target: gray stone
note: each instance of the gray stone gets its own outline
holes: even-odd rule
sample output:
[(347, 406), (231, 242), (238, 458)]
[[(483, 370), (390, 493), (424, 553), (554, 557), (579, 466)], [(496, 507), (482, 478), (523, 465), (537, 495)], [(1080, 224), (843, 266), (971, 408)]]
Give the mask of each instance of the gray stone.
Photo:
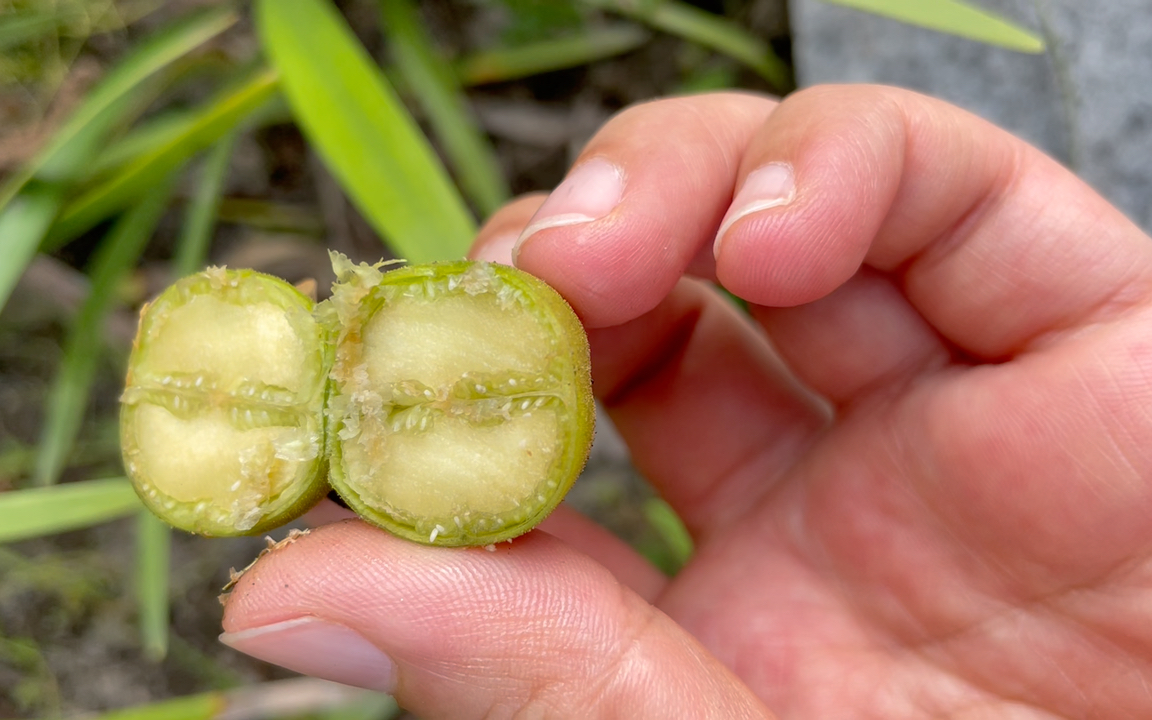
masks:
[(901, 86), (939, 97), (972, 111), (1040, 147), (1070, 167), (1146, 230), (1152, 230), (1152, 57), (1152, 0), (1112, 0), (1100, 4), (1075, 0), (978, 0), (977, 4), (1040, 33), (1050, 48), (1043, 56), (1022, 54), (949, 36), (815, 0), (790, 0), (797, 74), (801, 86), (831, 82), (873, 82)]

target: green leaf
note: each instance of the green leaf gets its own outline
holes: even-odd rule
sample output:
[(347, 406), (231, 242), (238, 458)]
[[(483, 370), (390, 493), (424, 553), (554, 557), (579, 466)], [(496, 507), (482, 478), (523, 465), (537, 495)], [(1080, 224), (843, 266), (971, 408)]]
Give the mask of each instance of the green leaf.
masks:
[[(199, 112), (196, 108), (189, 109), (181, 108), (153, 116), (135, 126), (126, 134), (109, 145), (94, 161), (86, 178), (86, 182), (94, 182), (99, 179), (104, 179), (131, 163), (165, 145), (175, 142), (177, 137), (187, 133), (196, 120)], [(290, 123), (292, 118), (281, 96), (276, 95), (246, 118), (245, 125), (251, 127), (264, 127), (269, 125)]]
[(329, 717), (341, 720), (389, 720), (402, 714), (392, 699), (378, 693), (311, 678), (292, 678), (222, 691), (208, 692), (110, 712), (95, 716), (89, 720), (213, 720), (226, 717), (233, 718)]
[(262, 43), (280, 73), (283, 89), (302, 129), (357, 207), (399, 256), (416, 263), (464, 257), (474, 235), (475, 223), (436, 155), (383, 76), (332, 5), (321, 0), (258, 0), (256, 19)]
[(50, 231), (44, 247), (51, 249), (58, 247), (135, 202), (137, 198), (195, 155), (233, 129), (275, 95), (277, 81), (274, 71), (264, 69), (239, 87), (212, 101), (195, 113), (181, 132), (168, 135), (164, 141), (120, 170), (117, 174), (92, 188), (67, 205)]
[(0, 211), (0, 309), (4, 306), (23, 272), (36, 253), (37, 248), (45, 236), (62, 203), (61, 193), (55, 185), (39, 184), (27, 188)]
[(5, 304), (19, 278), (49, 233), (53, 222), (63, 204), (66, 186), (85, 170), (83, 163), (88, 162), (113, 126), (132, 110), (136, 102), (136, 97), (122, 97), (107, 107), (104, 112), (76, 132), (67, 146), (71, 154), (58, 156), (47, 161), (45, 167), (52, 166), (51, 171), (44, 169), (39, 175), (56, 178), (50, 181), (42, 181), (38, 176), (24, 183), (16, 196), (0, 209), (0, 225), (5, 225), (0, 236), (0, 299), (0, 308)]
[[(54, 135), (49, 143), (27, 164), (11, 175), (0, 187), (0, 217), (4, 217), (21, 190), (34, 178), (51, 183), (69, 183), (87, 171), (108, 130), (132, 105), (133, 95), (144, 82), (177, 59), (221, 32), (237, 20), (236, 14), (224, 6), (194, 16), (157, 35), (121, 61), (88, 95), (76, 111)], [(30, 211), (41, 223), (46, 216), (56, 214), (56, 210), (48, 211), (48, 201), (43, 197), (36, 201), (37, 209), (17, 211), (18, 218), (8, 220), (23, 227), (25, 232), (0, 233), (0, 308), (5, 303), (13, 287), (44, 237), (44, 230), (34, 231), (40, 224), (27, 219)]]
[(147, 705), (113, 711), (97, 716), (93, 720), (213, 720), (227, 709), (227, 694), (220, 692), (211, 692), (161, 701)]
[(39, 486), (55, 483), (65, 466), (83, 419), (91, 386), (99, 360), (104, 320), (114, 301), (116, 287), (135, 264), (167, 205), (174, 178), (164, 178), (128, 213), (123, 216), (100, 246), (93, 263), (91, 286), (88, 295), (72, 323), (64, 343), (63, 359), (49, 394), (43, 431), (37, 454), (34, 480)]
[(502, 45), (509, 46), (522, 44), (569, 33), (575, 28), (581, 28), (585, 22), (585, 15), (573, 0), (496, 0), (504, 7), (506, 23), (496, 40)]
[(673, 571), (677, 570), (689, 561), (694, 551), (694, 544), (690, 535), (681, 520), (667, 502), (659, 498), (652, 498), (645, 503), (643, 509), (646, 519), (660, 537), (670, 552)]
[(0, 493), (0, 543), (7, 543), (90, 526), (126, 516), (139, 510), (142, 506), (131, 485), (125, 478), (111, 478)]
[(536, 42), (509, 48), (499, 48), (475, 53), (461, 59), (455, 68), (464, 85), (474, 85), (511, 80), (551, 71), (583, 65), (632, 51), (648, 41), (652, 35), (641, 27), (628, 23), (618, 23), (589, 30), (573, 36)]
[(34, 175), (48, 181), (61, 179), (58, 174), (64, 171), (67, 180), (76, 169), (82, 169), (91, 156), (78, 158), (73, 141), (92, 123), (117, 102), (134, 91), (140, 84), (174, 61), (230, 27), (237, 19), (236, 13), (224, 5), (187, 19), (154, 36), (121, 61), (94, 89), (69, 119), (54, 135), (46, 147), (0, 188), (0, 209), (7, 204)]
[(173, 138), (186, 131), (193, 118), (194, 112), (184, 109), (168, 111), (154, 116), (138, 124), (125, 134), (107, 145), (93, 161), (85, 181), (90, 182), (106, 177), (162, 145), (171, 142)]
[(201, 270), (206, 261), (217, 216), (224, 184), (237, 134), (234, 130), (217, 142), (205, 159), (197, 187), (188, 208), (177, 244), (177, 251), (173, 263), (173, 273), (179, 278)]
[(510, 194), (497, 158), (489, 142), (474, 120), (471, 109), (452, 68), (438, 53), (418, 15), (416, 5), (410, 0), (380, 0), (378, 4), (382, 13), (384, 29), (397, 70), (425, 113), (435, 134), (442, 142), (449, 161), (456, 171), (462, 188), (484, 215), (490, 214), (504, 204)]
[(171, 534), (171, 528), (145, 508), (137, 513), (136, 538), (135, 588), (139, 615), (139, 626), (145, 655), (154, 661), (162, 660), (167, 653), (169, 637), (169, 573)]
[(1034, 33), (990, 12), (960, 0), (917, 0), (913, 3), (906, 0), (824, 0), (830, 3), (852, 8), (894, 19), (906, 23), (1025, 53), (1042, 53), (1046, 47), (1043, 39)]
[(657, 29), (693, 42), (738, 60), (755, 71), (781, 92), (791, 90), (793, 83), (788, 65), (778, 57), (767, 43), (745, 31), (731, 20), (711, 13), (679, 0), (583, 0), (587, 4), (626, 15), (644, 22)]
[(13, 13), (4, 17), (0, 17), (0, 51), (19, 45), (54, 31), (63, 20), (60, 16), (50, 13)]

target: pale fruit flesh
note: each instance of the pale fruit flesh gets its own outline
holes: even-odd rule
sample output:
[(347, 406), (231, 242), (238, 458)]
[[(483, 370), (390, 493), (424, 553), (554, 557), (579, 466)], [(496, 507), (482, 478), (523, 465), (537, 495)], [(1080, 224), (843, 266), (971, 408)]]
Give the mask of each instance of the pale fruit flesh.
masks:
[(334, 433), (332, 484), (361, 516), (393, 532), (417, 541), (447, 545), (487, 544), (525, 532), (551, 510), (567, 490), (586, 457), (592, 422), (586, 339), (570, 309), (540, 281), (513, 270), (484, 264), (452, 263), (426, 269), (410, 268), (382, 275), (347, 273), (348, 289), (333, 296), (337, 306), (348, 296), (356, 298), (355, 305), (343, 308), (334, 366), (330, 410)]
[(121, 429), (125, 466), (140, 496), (155, 512), (175, 526), (205, 535), (232, 535), (256, 532), (278, 525), (297, 515), (323, 493), (324, 441), (321, 414), (325, 371), (323, 331), (311, 315), (311, 303), (281, 280), (246, 271), (215, 269), (178, 282), (143, 312), (122, 404)]

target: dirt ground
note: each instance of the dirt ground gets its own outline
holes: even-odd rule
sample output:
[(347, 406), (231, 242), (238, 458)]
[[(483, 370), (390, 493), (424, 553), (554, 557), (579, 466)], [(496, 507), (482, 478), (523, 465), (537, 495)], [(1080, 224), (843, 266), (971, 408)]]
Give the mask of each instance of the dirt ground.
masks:
[[(236, 654), (216, 642), (222, 608), (216, 600), (231, 567), (244, 567), (265, 544), (261, 538), (212, 540), (177, 534), (173, 546), (171, 649), (164, 661), (151, 662), (140, 652), (132, 593), (133, 521), (127, 520), (44, 539), (0, 547), (0, 717), (24, 718), (79, 714), (288, 676), (285, 672)], [(749, 89), (766, 90), (766, 84), (734, 63), (667, 35), (658, 35), (637, 51), (591, 66), (549, 73), (522, 81), (478, 87), (469, 91), (478, 118), (493, 140), (515, 194), (554, 187), (585, 140), (614, 113), (630, 104), (723, 80)], [(295, 281), (316, 276), (325, 287), (326, 245), (362, 259), (379, 259), (383, 246), (351, 207), (293, 125), (279, 124), (248, 134), (238, 142), (226, 189), (225, 215), (212, 250), (213, 263), (257, 268)], [(60, 355), (64, 324), (86, 293), (83, 269), (94, 239), (82, 238), (54, 256), (37, 258), (0, 317), (0, 491), (22, 485), (39, 432), (47, 392)], [(628, 462), (626, 447), (603, 422), (592, 458), (569, 500), (636, 544), (650, 549), (659, 543), (641, 510), (651, 492)], [(97, 388), (68, 481), (120, 474), (115, 418), (122, 369), (133, 328), (133, 310), (125, 307), (109, 321)], [(508, 32), (506, 5), (494, 1), (438, 0), (422, 5), (442, 46), (458, 52), (490, 43), (494, 33)], [(0, 171), (8, 172), (29, 154), (62, 112), (56, 105), (29, 107), (10, 87), (0, 91), (0, 111), (8, 124), (0, 135)], [(787, 53), (787, 27), (782, 0), (703, 3), (702, 7), (737, 19)], [(131, 302), (154, 293), (171, 280), (167, 269), (180, 213), (170, 212), (127, 293)], [(72, 65), (76, 87), (86, 87), (139, 36), (132, 30), (94, 39)], [(341, 3), (377, 57), (384, 57), (371, 2)], [(251, 51), (251, 26), (245, 22), (221, 39), (223, 53)], [(273, 209), (268, 222), (255, 223), (252, 207)], [(200, 3), (169, 3), (168, 13)]]

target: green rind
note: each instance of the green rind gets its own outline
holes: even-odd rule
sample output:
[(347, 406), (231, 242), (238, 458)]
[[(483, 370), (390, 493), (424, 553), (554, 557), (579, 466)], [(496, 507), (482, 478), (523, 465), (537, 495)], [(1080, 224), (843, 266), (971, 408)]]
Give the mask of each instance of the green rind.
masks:
[[(502, 281), (524, 292), (531, 300), (535, 309), (551, 323), (566, 346), (574, 392), (570, 426), (562, 457), (553, 470), (557, 485), (544, 502), (523, 520), (489, 533), (443, 534), (431, 539), (427, 531), (403, 523), (367, 503), (350, 487), (339, 437), (342, 422), (327, 412), (327, 435), (329, 439), (330, 484), (353, 511), (365, 520), (395, 535), (421, 544), (451, 547), (482, 546), (512, 539), (533, 529), (558, 506), (584, 467), (593, 440), (595, 413), (591, 384), (589, 345), (584, 328), (568, 303), (550, 286), (533, 276), (508, 266), (486, 263)], [(374, 289), (386, 285), (401, 285), (427, 278), (443, 278), (462, 273), (479, 263), (468, 261), (435, 263), (409, 266), (385, 273), (366, 265), (354, 266), (343, 257), (334, 255), (333, 261), (340, 281), (334, 289), (333, 302), (338, 304), (342, 288), (357, 287), (360, 291), (348, 294), (360, 296), (354, 307), (330, 307), (323, 310), (337, 347), (345, 340), (348, 327), (361, 327), (380, 304)], [(334, 377), (330, 380), (329, 399), (341, 396), (338, 381)], [(540, 478), (541, 486), (549, 478)]]
[[(327, 494), (328, 446), (323, 415), (328, 387), (327, 382), (319, 382), (315, 397), (304, 399), (320, 433), (320, 450), (315, 460), (304, 468), (289, 487), (267, 505), (263, 516), (249, 528), (241, 529), (220, 524), (198, 512), (195, 504), (172, 501), (173, 507), (166, 507), (163, 499), (155, 491), (149, 492), (150, 482), (139, 473), (133, 460), (136, 444), (134, 440), (136, 406), (122, 400), (120, 430), (126, 472), (142, 502), (157, 516), (174, 527), (195, 534), (218, 537), (260, 534), (298, 518)], [(286, 308), (296, 306), (304, 311), (315, 331), (314, 348), (321, 378), (325, 377), (331, 364), (332, 344), (327, 336), (325, 326), (314, 320), (314, 302), (281, 279), (251, 270), (214, 268), (179, 280), (142, 309), (137, 333), (133, 345), (126, 384), (126, 393), (134, 387), (134, 371), (161, 328), (154, 327), (166, 311), (186, 302), (182, 299), (187, 293), (198, 294), (194, 286), (204, 283), (211, 273), (223, 273), (237, 283), (262, 285), (269, 300)]]

